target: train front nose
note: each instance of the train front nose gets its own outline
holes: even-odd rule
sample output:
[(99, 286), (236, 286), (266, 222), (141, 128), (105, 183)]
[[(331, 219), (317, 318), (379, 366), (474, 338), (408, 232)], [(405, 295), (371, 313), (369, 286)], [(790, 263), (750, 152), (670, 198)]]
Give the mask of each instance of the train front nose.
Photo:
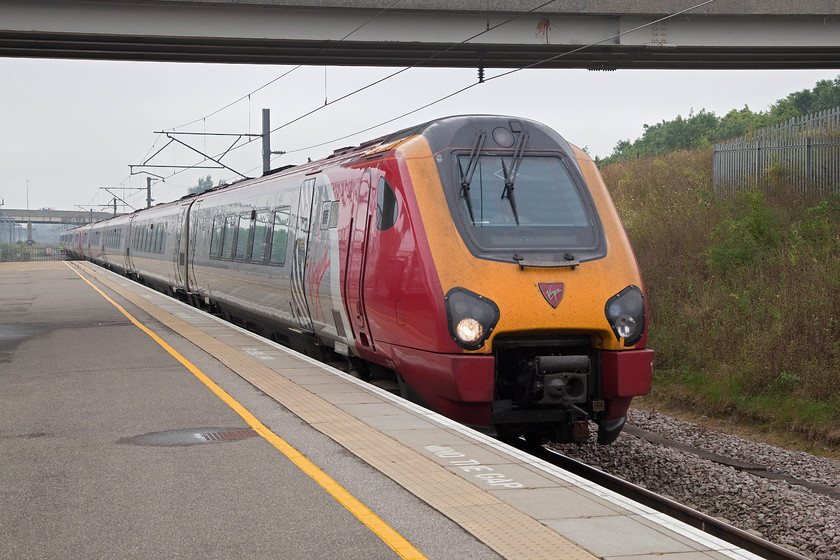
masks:
[(518, 431), (522, 434), (538, 434), (556, 441), (580, 441), (588, 436), (588, 430), (574, 429), (604, 409), (604, 402), (600, 399), (599, 364), (597, 351), (592, 348), (588, 337), (580, 335), (548, 334), (527, 333), (498, 333), (493, 342), (493, 353), (496, 365), (495, 392), (492, 415), (494, 424), (501, 433)]

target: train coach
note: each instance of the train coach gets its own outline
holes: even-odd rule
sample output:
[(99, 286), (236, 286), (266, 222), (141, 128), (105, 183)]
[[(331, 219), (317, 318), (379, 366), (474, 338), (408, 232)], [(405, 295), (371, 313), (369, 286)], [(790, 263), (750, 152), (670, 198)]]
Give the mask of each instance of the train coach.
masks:
[(599, 443), (611, 443), (621, 432), (632, 397), (647, 394), (651, 381), (653, 352), (647, 348), (647, 303), (636, 259), (598, 170), (589, 156), (537, 121), (498, 116), (458, 116), (436, 120), (335, 153), (326, 159), (284, 169), (65, 233), (67, 241), (82, 257), (109, 267), (324, 361), (340, 358), (364, 378), (393, 377), (404, 396), (456, 420), (507, 437), (524, 436), (531, 440), (586, 441), (591, 420), (597, 424)]

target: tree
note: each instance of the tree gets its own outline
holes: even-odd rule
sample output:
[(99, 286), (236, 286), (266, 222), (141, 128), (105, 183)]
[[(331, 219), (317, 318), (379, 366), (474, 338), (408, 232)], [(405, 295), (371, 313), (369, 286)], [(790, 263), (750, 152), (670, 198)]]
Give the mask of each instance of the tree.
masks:
[(204, 192), (213, 188), (213, 181), (210, 175), (205, 178), (199, 178), (196, 186), (190, 188), (188, 192), (190, 194), (196, 194)]
[(680, 149), (691, 149), (733, 138), (803, 115), (840, 106), (840, 75), (835, 80), (820, 80), (812, 90), (807, 89), (792, 93), (776, 102), (765, 112), (753, 112), (746, 106), (740, 110), (733, 109), (723, 117), (718, 117), (712, 112), (703, 109), (696, 115), (692, 109), (687, 119), (679, 116), (672, 120), (644, 126), (644, 134), (632, 142), (625, 140), (619, 141), (609, 157), (597, 160), (598, 165), (602, 166), (640, 156), (657, 155)]

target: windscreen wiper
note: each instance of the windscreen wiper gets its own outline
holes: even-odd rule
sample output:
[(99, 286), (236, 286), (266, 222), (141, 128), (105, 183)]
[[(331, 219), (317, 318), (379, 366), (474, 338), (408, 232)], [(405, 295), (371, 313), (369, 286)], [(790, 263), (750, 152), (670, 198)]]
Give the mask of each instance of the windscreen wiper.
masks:
[(507, 169), (503, 157), (502, 164), (505, 182), (505, 186), (502, 193), (501, 198), (508, 198), (515, 218), (516, 224), (519, 225), (518, 213), (514, 196), (514, 182), (523, 157), (529, 135), (528, 131), (520, 134), (515, 145), (510, 170)]
[(469, 157), (466, 171), (461, 170), (462, 175), (461, 184), (461, 196), (465, 199), (472, 224), (475, 225), (475, 220), (470, 195), (470, 185), (474, 173), (477, 167), (479, 156), (484, 144), (486, 137), (486, 133), (481, 131), (477, 136)]

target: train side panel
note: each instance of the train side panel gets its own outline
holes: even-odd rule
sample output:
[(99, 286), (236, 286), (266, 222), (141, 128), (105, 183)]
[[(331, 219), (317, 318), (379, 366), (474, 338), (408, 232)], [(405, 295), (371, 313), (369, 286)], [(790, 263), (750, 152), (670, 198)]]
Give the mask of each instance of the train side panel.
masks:
[(126, 252), (129, 272), (140, 278), (149, 285), (161, 291), (172, 293), (186, 289), (178, 268), (179, 246), (184, 214), (181, 201), (153, 207), (143, 212), (135, 214), (131, 218)]
[[(199, 197), (191, 210), (189, 272), (192, 292), (205, 304), (218, 307), (244, 326), (297, 347), (315, 342), (334, 347), (336, 342), (348, 346), (349, 326), (341, 303), (338, 228), (342, 200), (336, 195), (326, 173), (311, 177), (267, 177), (250, 185)], [(308, 333), (307, 342), (298, 338), (298, 333)]]
[(368, 260), (365, 276), (365, 303), (375, 340), (383, 345), (422, 349), (437, 352), (458, 350), (448, 335), (445, 323), (441, 325), (441, 317), (445, 317), (442, 288), (432, 259), (414, 192), (416, 188), (423, 188), (423, 179), (411, 175), (402, 157), (394, 153), (382, 161), (380, 173), (374, 177), (371, 203), (374, 208), (374, 222), (370, 229)]
[[(234, 188), (227, 191), (203, 194), (193, 204), (190, 214), (190, 249), (188, 257), (188, 276), (190, 280), (190, 289), (204, 304), (241, 315), (245, 312), (261, 316), (271, 323), (294, 324), (295, 320), (290, 304), (291, 292), (291, 256), (294, 248), (291, 239), (291, 221), (297, 217), (298, 190), (292, 189), (267, 189), (261, 193), (242, 188)], [(247, 258), (247, 239), (244, 248), (241, 243), (237, 246), (240, 218), (249, 226), (252, 216), (265, 237), (257, 245), (258, 257)], [(264, 244), (273, 242), (268, 248)]]
[(103, 232), (101, 261), (103, 265), (121, 274), (127, 273), (128, 269), (126, 261), (126, 249), (128, 245), (128, 238), (129, 226), (131, 218), (130, 215), (123, 215), (111, 219), (104, 222)]
[(106, 222), (101, 222), (92, 225), (86, 229), (84, 233), (85, 237), (83, 245), (85, 258), (98, 264), (103, 264), (104, 238), (103, 234)]
[[(313, 224), (310, 232), (305, 283), (306, 295), (314, 331), (319, 341), (342, 355), (358, 356), (357, 347), (365, 348), (368, 341), (367, 322), (359, 322), (358, 310), (365, 308), (357, 301), (351, 302), (347, 293), (348, 286), (359, 269), (349, 270), (351, 262), (362, 263), (360, 254), (349, 254), (353, 250), (352, 235), (360, 229), (356, 217), (360, 213), (366, 213), (369, 209), (359, 207), (361, 194), (369, 185), (370, 170), (358, 169), (336, 168), (320, 176), (315, 184), (313, 203)], [(350, 286), (350, 292), (358, 294), (361, 285), (356, 277), (356, 287)], [(366, 245), (356, 244), (356, 250)]]

